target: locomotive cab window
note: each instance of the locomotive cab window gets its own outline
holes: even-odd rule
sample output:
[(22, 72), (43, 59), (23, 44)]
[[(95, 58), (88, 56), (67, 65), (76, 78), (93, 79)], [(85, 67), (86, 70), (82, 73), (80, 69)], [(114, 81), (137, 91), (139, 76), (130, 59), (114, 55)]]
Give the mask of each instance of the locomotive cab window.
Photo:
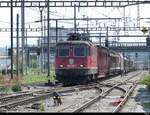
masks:
[(58, 47), (57, 45), (56, 52), (56, 56), (59, 57), (68, 57), (69, 55), (69, 50), (70, 52), (69, 47), (68, 45), (59, 45)]
[(82, 45), (84, 44), (80, 45), (76, 45), (72, 46), (74, 47), (74, 56), (77, 57), (85, 57), (89, 56), (89, 47), (86, 45)]

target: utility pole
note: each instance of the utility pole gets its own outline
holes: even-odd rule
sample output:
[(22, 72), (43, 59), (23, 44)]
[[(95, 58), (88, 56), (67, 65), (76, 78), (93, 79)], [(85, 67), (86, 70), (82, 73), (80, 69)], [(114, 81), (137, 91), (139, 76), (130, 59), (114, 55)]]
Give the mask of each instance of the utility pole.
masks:
[(74, 6), (74, 33), (76, 33), (76, 3)]
[(7, 44), (6, 47), (6, 72), (7, 70), (7, 61), (8, 57), (7, 48)]
[[(29, 48), (25, 49), (27, 50), (27, 68), (31, 69), (30, 68), (30, 53)], [(26, 39), (26, 46), (27, 44), (27, 37)], [(27, 31), (26, 33), (26, 38), (27, 36)], [(29, 23), (29, 27), (30, 29), (30, 25)]]
[(21, 63), (22, 67), (22, 76), (23, 78), (24, 70), (24, 62), (23, 64), (24, 60), (24, 21), (25, 23), (24, 16), (24, 0), (22, 0), (21, 7), (21, 19), (22, 33), (22, 65)]
[[(25, 31), (25, 59), (27, 63), (27, 61), (27, 28)], [(27, 64), (26, 65), (26, 74), (27, 76), (27, 72), (28, 68), (27, 70)]]
[(56, 45), (58, 41), (58, 20), (56, 20)]
[[(88, 21), (88, 15), (87, 18), (87, 37), (88, 35), (89, 36), (88, 31), (88, 24), (89, 26)], [(89, 38), (89, 37), (88, 37), (88, 38)]]
[(109, 47), (108, 42), (108, 27), (107, 25), (107, 29), (106, 36), (107, 36), (105, 42), (105, 46), (108, 47)]
[(40, 60), (41, 58), (41, 72), (43, 72), (43, 46), (42, 42), (43, 36), (43, 21), (42, 23), (43, 15), (43, 8), (38, 8), (40, 9), (40, 13), (41, 27), (41, 51), (40, 56), (41, 54), (40, 58), (41, 56)]
[(46, 21), (46, 16), (44, 14), (44, 46), (43, 44), (44, 48), (43, 47), (44, 51), (44, 72), (46, 68), (45, 66), (46, 64), (45, 65), (46, 55), (46, 49), (45, 51), (46, 47), (46, 23), (45, 19)]
[(10, 15), (11, 19), (10, 17), (11, 23), (11, 79), (13, 79), (13, 0), (11, 0), (11, 7), (10, 11), (11, 9), (10, 13), (11, 11), (11, 17)]
[(50, 34), (49, 36), (50, 32), (49, 34), (50, 30), (49, 19), (50, 19), (49, 12), (49, 0), (48, 0), (47, 7), (47, 38), (48, 46), (47, 44), (48, 48), (48, 57), (47, 55), (48, 61), (48, 76), (46, 77), (50, 76), (50, 43), (49, 38)]
[(16, 34), (17, 38), (16, 42), (17, 40), (17, 52), (16, 65), (16, 76), (20, 75), (19, 74), (19, 14), (17, 14), (17, 36)]
[(101, 33), (98, 35), (100, 35), (99, 40), (99, 44), (101, 47)]
[(137, 8), (137, 27), (140, 28), (140, 5), (138, 3)]

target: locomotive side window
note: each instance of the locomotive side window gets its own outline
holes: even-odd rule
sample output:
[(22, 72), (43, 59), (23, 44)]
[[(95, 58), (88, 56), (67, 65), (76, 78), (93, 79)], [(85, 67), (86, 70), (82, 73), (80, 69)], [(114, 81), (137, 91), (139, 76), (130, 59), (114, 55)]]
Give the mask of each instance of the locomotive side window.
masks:
[(67, 45), (61, 45), (57, 47), (56, 50), (56, 56), (61, 57), (68, 57), (69, 55), (69, 46)]
[(89, 56), (89, 47), (86, 45), (74, 45), (74, 56), (77, 57), (82, 57)]

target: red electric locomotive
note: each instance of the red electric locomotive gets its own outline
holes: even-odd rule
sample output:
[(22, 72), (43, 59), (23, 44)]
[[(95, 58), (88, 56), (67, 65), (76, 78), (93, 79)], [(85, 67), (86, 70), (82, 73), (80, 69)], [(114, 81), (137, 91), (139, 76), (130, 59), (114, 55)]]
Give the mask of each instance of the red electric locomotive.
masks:
[(57, 43), (56, 48), (55, 68), (56, 74), (56, 79), (61, 82), (65, 84), (73, 84), (79, 82), (87, 82), (88, 78), (84, 76), (94, 75), (97, 74), (97, 48), (95, 48), (92, 44), (92, 43), (85, 41), (64, 41), (66, 42), (61, 42)]
[(77, 38), (79, 39), (82, 37), (80, 36), (70, 36), (76, 38), (75, 40), (71, 40), (58, 42), (56, 46), (56, 50), (55, 65), (56, 79), (66, 85), (69, 84), (85, 83), (86, 82), (89, 80), (93, 79), (98, 76), (100, 75), (100, 77), (103, 76), (108, 73), (109, 66), (108, 65), (108, 49), (104, 47), (100, 47), (95, 46), (89, 41), (83, 41), (77, 40)]
[(127, 64), (128, 60), (124, 59), (124, 57), (120, 54), (105, 47), (101, 46), (96, 46), (90, 41), (86, 39), (88, 38), (80, 35), (82, 34), (72, 34), (68, 37), (70, 38), (66, 41), (61, 41), (56, 44), (56, 50), (55, 63), (55, 67), (56, 79), (61, 82), (65, 85), (74, 84), (78, 84), (85, 83), (91, 80), (92, 79), (103, 77), (109, 74), (118, 74), (122, 72), (123, 71), (128, 71), (130, 70), (126, 70), (129, 68)]

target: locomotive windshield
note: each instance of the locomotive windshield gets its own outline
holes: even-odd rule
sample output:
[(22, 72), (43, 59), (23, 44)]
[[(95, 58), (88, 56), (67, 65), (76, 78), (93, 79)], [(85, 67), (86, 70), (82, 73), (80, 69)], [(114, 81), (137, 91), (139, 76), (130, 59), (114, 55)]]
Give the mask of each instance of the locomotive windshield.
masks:
[(89, 47), (86, 45), (82, 45), (84, 44), (80, 45), (76, 45), (72, 46), (74, 47), (74, 56), (77, 57), (82, 57), (89, 56)]
[(61, 57), (68, 57), (69, 55), (69, 50), (70, 52), (69, 47), (68, 45), (59, 45), (56, 50), (56, 56)]

